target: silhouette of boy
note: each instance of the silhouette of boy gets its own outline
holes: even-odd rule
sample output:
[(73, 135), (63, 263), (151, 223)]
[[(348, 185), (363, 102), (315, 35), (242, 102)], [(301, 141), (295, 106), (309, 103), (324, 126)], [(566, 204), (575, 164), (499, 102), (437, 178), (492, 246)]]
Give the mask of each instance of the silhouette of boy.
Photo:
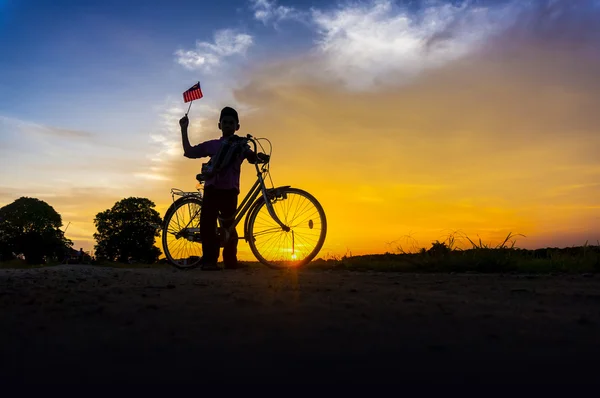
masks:
[[(202, 240), (202, 270), (220, 270), (217, 264), (220, 250), (220, 243), (216, 232), (217, 226), (217, 220), (219, 216), (223, 219), (223, 225), (226, 229), (234, 222), (233, 217), (237, 208), (240, 182), (241, 165), (245, 159), (254, 164), (259, 161), (267, 162), (269, 158), (267, 154), (260, 153), (256, 154), (247, 144), (238, 145), (229, 160), (216, 174), (206, 178), (204, 188), (204, 195), (200, 219), (200, 228)], [(194, 146), (190, 145), (188, 137), (189, 118), (185, 115), (179, 122), (181, 128), (184, 156), (191, 159), (206, 157), (213, 157), (223, 145), (242, 140), (235, 133), (240, 127), (238, 114), (236, 110), (230, 107), (224, 107), (221, 112), (218, 125), (223, 134), (221, 138), (206, 141)], [(226, 269), (240, 268), (237, 261), (237, 253), (238, 235), (234, 228), (231, 237), (225, 244), (223, 250), (223, 262)]]

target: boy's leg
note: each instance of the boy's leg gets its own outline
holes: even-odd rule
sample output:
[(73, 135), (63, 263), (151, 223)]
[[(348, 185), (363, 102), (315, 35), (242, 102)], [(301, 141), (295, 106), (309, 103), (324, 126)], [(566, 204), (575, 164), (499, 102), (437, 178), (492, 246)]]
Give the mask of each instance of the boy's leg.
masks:
[[(233, 217), (237, 208), (238, 196), (238, 192), (234, 190), (223, 190), (221, 197), (221, 217), (224, 219), (223, 224), (226, 228), (232, 225), (234, 221)], [(234, 229), (223, 249), (223, 262), (225, 268), (237, 268), (237, 255), (238, 235), (236, 230)]]
[(203, 254), (202, 263), (204, 267), (216, 266), (219, 254), (219, 244), (216, 232), (217, 220), (219, 208), (219, 196), (212, 186), (204, 189), (204, 195), (200, 218), (200, 231), (202, 239), (202, 248)]

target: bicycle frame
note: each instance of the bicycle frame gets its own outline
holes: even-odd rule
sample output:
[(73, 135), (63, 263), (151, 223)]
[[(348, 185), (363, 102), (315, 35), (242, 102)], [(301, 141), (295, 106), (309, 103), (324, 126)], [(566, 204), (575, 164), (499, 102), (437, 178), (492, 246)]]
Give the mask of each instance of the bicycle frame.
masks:
[[(262, 195), (269, 213), (273, 219), (286, 232), (290, 230), (277, 216), (269, 199), (270, 199), (269, 193), (272, 191), (277, 192), (280, 187), (270, 189), (266, 189), (263, 173), (265, 171), (264, 166), (261, 170), (257, 161), (255, 164), (257, 179), (246, 195), (234, 214), (234, 221), (231, 226), (227, 229), (228, 233), (237, 226), (247, 213), (257, 205), (259, 195)], [(256, 142), (249, 133), (245, 138), (252, 143), (254, 147), (254, 153), (258, 153)], [(247, 225), (245, 225), (243, 237), (237, 238), (247, 240), (251, 237), (248, 236)], [(220, 227), (222, 224), (223, 220), (219, 218)]]
[[(257, 179), (237, 208), (233, 216), (234, 220), (232, 224), (225, 230), (226, 234), (226, 240), (228, 240), (232, 230), (235, 229), (242, 219), (259, 204), (259, 196), (262, 196), (268, 211), (273, 220), (286, 232), (290, 230), (277, 216), (274, 210), (270, 200), (272, 193), (276, 196), (280, 188), (290, 187), (288, 186), (266, 189), (263, 174), (266, 170), (263, 162), (263, 168), (259, 168), (259, 163), (255, 162), (255, 167), (257, 175)], [(177, 195), (184, 197), (195, 196), (202, 199), (202, 194), (199, 192), (185, 192), (178, 190)], [(252, 142), (254, 147), (254, 153), (257, 153), (257, 143), (249, 133), (245, 139)], [(248, 234), (248, 227), (246, 222), (243, 236), (237, 238), (248, 240), (251, 238)], [(219, 227), (223, 230), (223, 218), (218, 218)], [(172, 195), (175, 195), (173, 188), (171, 191)], [(192, 217), (192, 220), (196, 218), (197, 214)]]

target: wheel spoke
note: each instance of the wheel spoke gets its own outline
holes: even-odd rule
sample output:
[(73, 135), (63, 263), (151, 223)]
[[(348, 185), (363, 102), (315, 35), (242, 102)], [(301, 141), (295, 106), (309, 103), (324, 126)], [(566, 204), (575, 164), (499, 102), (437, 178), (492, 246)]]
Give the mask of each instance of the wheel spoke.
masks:
[(273, 209), (278, 218), (286, 225), (292, 229), (288, 232), (282, 230), (269, 213), (266, 204), (262, 203), (251, 216), (249, 228), (251, 234), (250, 245), (255, 256), (264, 264), (277, 268), (303, 265), (311, 261), (323, 245), (326, 233), (326, 221), (324, 212), (317, 200), (309, 194), (301, 190), (290, 188), (286, 190), (286, 199), (280, 199), (273, 203)]
[(180, 203), (178, 207), (168, 212), (165, 221), (165, 233), (163, 233), (163, 248), (166, 256), (170, 263), (179, 268), (188, 268), (196, 266), (200, 261), (202, 254), (202, 248), (201, 243), (193, 240), (194, 236), (190, 230), (199, 230), (199, 217), (201, 209), (201, 201), (195, 198), (191, 198)]

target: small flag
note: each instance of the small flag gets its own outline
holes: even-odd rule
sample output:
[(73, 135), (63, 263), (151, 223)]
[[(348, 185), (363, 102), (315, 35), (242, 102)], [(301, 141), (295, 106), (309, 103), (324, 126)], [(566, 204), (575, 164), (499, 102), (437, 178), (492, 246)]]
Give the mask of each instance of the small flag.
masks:
[(200, 83), (198, 82), (193, 86), (189, 89), (187, 90), (183, 93), (184, 103), (186, 103), (195, 100), (200, 99), (204, 96), (201, 90)]

